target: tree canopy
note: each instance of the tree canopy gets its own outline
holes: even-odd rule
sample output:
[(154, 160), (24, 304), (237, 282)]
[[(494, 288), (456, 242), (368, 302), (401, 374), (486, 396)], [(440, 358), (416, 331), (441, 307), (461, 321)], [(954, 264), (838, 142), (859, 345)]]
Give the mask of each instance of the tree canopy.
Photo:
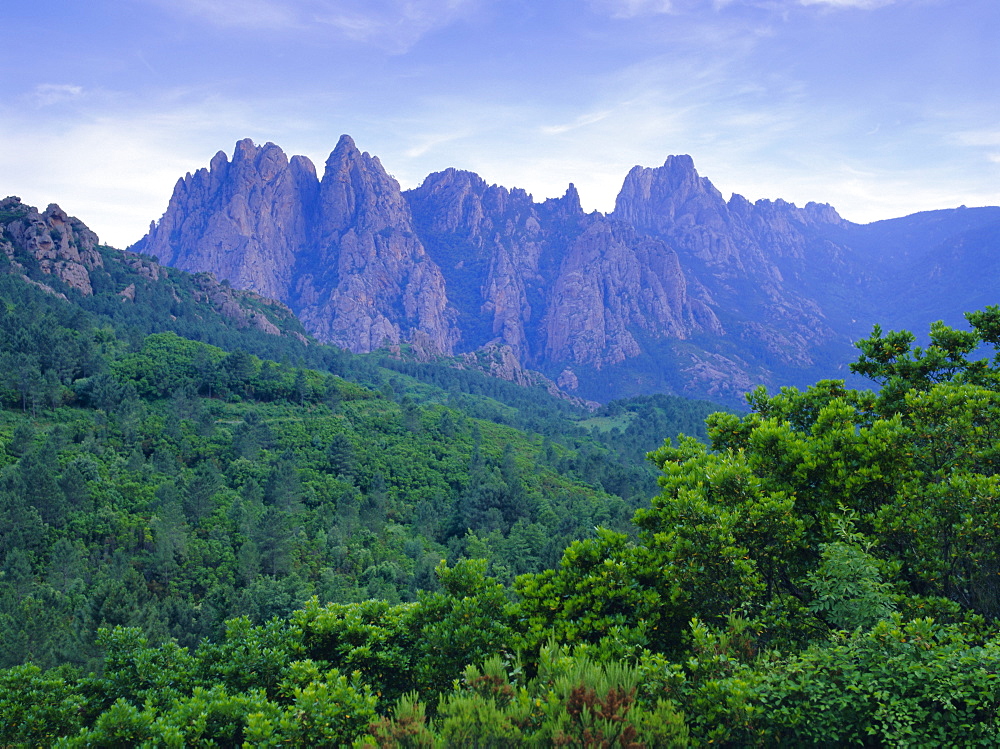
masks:
[[(648, 456), (659, 472), (659, 492), (624, 526), (610, 494), (560, 504), (578, 490), (544, 469), (551, 444), (517, 442), (502, 425), (469, 421), (461, 413), (344, 389), (326, 421), (309, 422), (296, 402), (213, 405), (213, 420), (200, 421), (191, 397), (175, 393), (137, 417), (157, 358), (195, 360), (183, 342), (154, 337), (136, 360), (120, 357), (109, 372), (129, 404), (105, 438), (86, 425), (7, 432), (3, 590), (7, 601), (30, 601), (5, 616), (49, 626), (65, 597), (84, 594), (93, 624), (104, 623), (86, 661), (59, 658), (74, 648), (71, 630), (40, 656), (0, 672), (0, 744), (144, 744), (429, 746), (538, 744), (578, 746), (995, 745), (1000, 738), (1000, 584), (1000, 307), (968, 315), (970, 331), (932, 325), (929, 346), (917, 347), (912, 333), (872, 331), (852, 369), (881, 385), (877, 392), (847, 388), (841, 380), (748, 395), (747, 414), (717, 413), (707, 419), (708, 444), (688, 437), (669, 441)], [(268, 585), (253, 611), (193, 641), (122, 619), (121, 611), (148, 605), (161, 591), (203, 585), (200, 607), (224, 605), (213, 591), (228, 574), (237, 589)], [(145, 551), (144, 563), (124, 556), (97, 587), (90, 587), (92, 541), (110, 534)], [(547, 562), (545, 537), (581, 511), (599, 529), (562, 544)], [(401, 595), (404, 557), (424, 565), (444, 540), (453, 557), (411, 576), (413, 595)], [(251, 357), (224, 367), (246, 398), (262, 364)], [(428, 532), (418, 546), (393, 529), (402, 518)], [(76, 435), (115, 455), (113, 470), (98, 451), (69, 449)], [(457, 454), (426, 438), (433, 433), (463, 445)], [(348, 528), (366, 528), (371, 544), (355, 544)], [(327, 410), (320, 387), (304, 407)], [(458, 461), (468, 467), (460, 479), (440, 467)], [(193, 621), (196, 613), (179, 603), (177, 622)], [(311, 584), (317, 596), (304, 604), (295, 596)], [(86, 528), (83, 543), (61, 528)], [(361, 595), (337, 592), (364, 584)], [(518, 567), (535, 554), (535, 569)]]

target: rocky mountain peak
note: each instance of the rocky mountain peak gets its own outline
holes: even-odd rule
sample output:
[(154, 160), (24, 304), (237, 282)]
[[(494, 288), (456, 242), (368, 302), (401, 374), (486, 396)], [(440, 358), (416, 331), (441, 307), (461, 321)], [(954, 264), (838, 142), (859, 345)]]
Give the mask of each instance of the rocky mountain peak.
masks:
[(314, 180), (317, 180), (317, 171), (315, 166), (309, 158), (301, 155), (294, 155), (289, 161), (289, 165), (297, 179), (301, 180), (310, 177)]
[(331, 157), (339, 152), (359, 152), (355, 142), (349, 134), (342, 134), (338, 140), (333, 152), (331, 153)]
[(426, 218), (425, 226), (432, 231), (459, 231), (478, 235), (483, 217), (483, 198), (490, 186), (477, 174), (452, 168), (428, 175), (420, 186), (406, 194), (412, 210), (418, 204), (421, 209), (421, 216)]
[(359, 150), (350, 136), (344, 134), (326, 162), (324, 175), (320, 185), (321, 209), (324, 215), (324, 231), (342, 232), (359, 221), (375, 231), (397, 224), (408, 222), (408, 208), (402, 197), (400, 188), (395, 179), (386, 172), (379, 159)]
[[(220, 172), (225, 170), (229, 164), (228, 156), (225, 151), (219, 150), (211, 160), (209, 166), (209, 172)], [(190, 173), (186, 176), (189, 178), (191, 177)]]
[(824, 315), (828, 282), (816, 268), (852, 273), (840, 241), (851, 228), (830, 206), (810, 203), (803, 208), (782, 200), (752, 202), (736, 193), (727, 201), (687, 155), (671, 155), (658, 168), (634, 167), (625, 177), (612, 214), (584, 213), (577, 188), (571, 182), (562, 196), (537, 203), (525, 190), (491, 184), (473, 172), (450, 168), (429, 175), (418, 188), (404, 192), (379, 161), (344, 134), (326, 161), (321, 180), (308, 158), (286, 156), (275, 144), (239, 140), (230, 158), (219, 152), (208, 167), (180, 180), (164, 217), (136, 247), (188, 270), (208, 270), (236, 285), (285, 301), (316, 337), (359, 352), (409, 342), (425, 353), (501, 349), (505, 361), (540, 369), (553, 378), (569, 367), (584, 392), (594, 372), (637, 360), (636, 371), (656, 372), (660, 360), (671, 360), (676, 378), (695, 378), (701, 392), (729, 392), (749, 378), (770, 377), (766, 360), (793, 367), (812, 367), (813, 352), (834, 334)]
[(834, 207), (826, 203), (807, 202), (803, 210), (815, 223), (822, 223), (834, 225), (842, 225), (847, 223), (839, 214)]
[(349, 136), (343, 135), (328, 159), (319, 189), (309, 240), (300, 247), (295, 267), (294, 304), (305, 324), (321, 338), (359, 353), (419, 338), (421, 347), (450, 354), (459, 335), (451, 323), (454, 315), (447, 302), (441, 271), (428, 256), (414, 230), (410, 209), (396, 180), (387, 173), (378, 159), (360, 151)]
[(617, 223), (629, 226), (638, 232), (666, 240), (680, 252), (686, 253), (712, 265), (729, 266), (742, 271), (746, 265), (740, 245), (746, 242), (739, 227), (734, 227), (727, 204), (721, 194), (707, 178), (700, 177), (689, 155), (669, 156), (662, 167), (654, 168), (634, 167), (627, 175), (617, 199), (612, 217)]
[(258, 147), (249, 138), (237, 142), (231, 162), (222, 151), (211, 160), (209, 169), (200, 169), (178, 182), (164, 216), (133, 249), (156, 256), (164, 263), (190, 271), (208, 271), (240, 288), (248, 289), (281, 301), (288, 301), (288, 291), (295, 252), (308, 239), (304, 206), (314, 203), (319, 184), (308, 180), (308, 166), (300, 159), (292, 167), (283, 151), (272, 142)]
[(555, 212), (565, 217), (575, 217), (583, 215), (583, 210), (579, 194), (573, 182), (569, 184), (566, 191), (562, 197), (545, 202), (555, 209)]
[(570, 182), (568, 185), (567, 189), (562, 198), (570, 201), (579, 203), (579, 194), (577, 189), (574, 183)]
[(634, 167), (628, 174), (617, 198), (614, 213), (616, 219), (633, 225), (640, 230), (650, 229), (658, 233), (680, 216), (688, 215), (708, 218), (715, 215), (721, 218), (726, 217), (725, 203), (721, 194), (707, 178), (700, 177), (690, 156), (686, 155), (668, 156), (661, 168)]
[(233, 162), (234, 164), (248, 161), (252, 162), (262, 149), (258, 148), (250, 138), (244, 138), (236, 143), (234, 151)]

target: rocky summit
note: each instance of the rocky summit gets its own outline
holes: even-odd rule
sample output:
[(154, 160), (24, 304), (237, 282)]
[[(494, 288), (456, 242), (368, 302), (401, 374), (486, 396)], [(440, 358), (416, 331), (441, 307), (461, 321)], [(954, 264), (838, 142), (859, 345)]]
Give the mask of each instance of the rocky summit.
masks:
[[(843, 220), (831, 206), (811, 203), (802, 208), (781, 200), (751, 202), (736, 194), (727, 201), (686, 155), (669, 156), (660, 168), (635, 167), (627, 174), (612, 213), (585, 213), (572, 183), (562, 197), (537, 202), (524, 190), (491, 185), (474, 173), (451, 169), (429, 175), (418, 188), (404, 192), (376, 157), (362, 152), (345, 134), (327, 160), (321, 180), (308, 158), (286, 155), (277, 145), (239, 141), (231, 160), (222, 151), (204, 168), (179, 180), (164, 215), (132, 249), (188, 271), (209, 271), (219, 278), (287, 304), (316, 338), (359, 353), (409, 343), (420, 357), (502, 350), (522, 368), (537, 370), (584, 398), (601, 399), (658, 390), (737, 403), (753, 385), (809, 382), (819, 376), (843, 376), (853, 355), (850, 342), (868, 333), (875, 319), (926, 327), (926, 322), (901, 316), (899, 301), (933, 272), (960, 277), (960, 268), (979, 262), (962, 237), (992, 238), (1000, 225), (1000, 209), (965, 209), (862, 226)], [(960, 308), (964, 299), (933, 295), (921, 309)], [(942, 245), (959, 258), (957, 265), (935, 266), (935, 250)]]
[(219, 278), (289, 304), (316, 338), (358, 352), (411, 340), (439, 353), (452, 353), (459, 336), (445, 291), (443, 275), (415, 234), (410, 210), (397, 182), (386, 173), (379, 160), (359, 151), (349, 137), (344, 135), (329, 158), (321, 182), (310, 160), (297, 156), (289, 160), (278, 147), (270, 143), (258, 148), (249, 139), (238, 142), (232, 162), (220, 151), (208, 167), (179, 181), (164, 216), (133, 249), (156, 256), (164, 263), (189, 271), (209, 271)]

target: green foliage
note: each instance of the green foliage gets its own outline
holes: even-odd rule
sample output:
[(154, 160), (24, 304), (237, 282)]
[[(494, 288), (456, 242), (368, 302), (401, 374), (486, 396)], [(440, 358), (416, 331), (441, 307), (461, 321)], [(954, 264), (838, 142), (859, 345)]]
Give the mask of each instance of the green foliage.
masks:
[(164, 705), (180, 696), (192, 680), (194, 663), (187, 651), (170, 642), (152, 649), (138, 628), (116, 627), (112, 630), (100, 629), (97, 643), (105, 649), (103, 674), (91, 680), (89, 688), (101, 695), (103, 701), (106, 705), (123, 699), (135, 704)]
[[(152, 730), (154, 743), (170, 746), (240, 746), (255, 739), (253, 727), (257, 726), (268, 719), (275, 719), (281, 714), (277, 706), (269, 702), (258, 689), (245, 694), (228, 694), (224, 687), (217, 686), (210, 689), (195, 687), (189, 696), (176, 700), (170, 707), (157, 717)], [(148, 702), (145, 712), (149, 712)]]
[[(256, 623), (287, 616), (311, 596), (344, 603), (374, 596), (391, 602), (415, 601), (419, 590), (437, 588), (434, 566), (478, 553), (488, 558), (489, 570), (504, 581), (553, 563), (564, 545), (601, 523), (626, 529), (632, 503), (584, 484), (575, 473), (575, 452), (560, 446), (558, 462), (542, 439), (499, 424), (479, 422), (447, 406), (390, 402), (368, 387), (329, 374), (259, 359), (242, 347), (230, 352), (165, 331), (143, 336), (82, 313), (67, 302), (0, 275), (7, 304), (0, 309), (0, 355), (18, 356), (24, 378), (8, 380), (7, 411), (0, 412), (0, 463), (9, 467), (0, 480), (0, 667), (32, 659), (41, 666), (69, 662), (94, 667), (100, 654), (98, 628), (137, 627), (153, 643), (172, 637), (189, 649), (206, 636), (221, 643), (226, 619), (243, 614)], [(40, 385), (55, 377), (61, 401), (55, 405)]]
[(72, 672), (56, 671), (43, 672), (36, 666), (28, 664), (0, 672), (0, 746), (19, 746), (51, 744), (57, 737), (75, 732), (81, 725), (81, 713), (86, 701), (74, 679)]
[(365, 745), (390, 746), (463, 746), (496, 747), (513, 745), (604, 747), (683, 747), (688, 745), (684, 720), (665, 699), (644, 705), (636, 700), (640, 674), (636, 668), (614, 663), (604, 666), (551, 646), (542, 650), (538, 676), (523, 684), (513, 678), (499, 657), (488, 660), (479, 668), (472, 666), (465, 669), (461, 684), (442, 696), (434, 719), (428, 722), (423, 705), (411, 694), (400, 699), (392, 717), (373, 724)]
[(412, 625), (419, 633), (414, 649), (417, 655), (416, 682), (422, 695), (444, 691), (465, 665), (479, 662), (499, 653), (512, 655), (514, 633), (512, 617), (506, 613), (509, 603), (505, 590), (497, 581), (485, 575), (486, 565), (485, 560), (461, 560), (451, 569), (443, 562), (435, 569), (443, 590), (439, 592), (421, 594), (412, 616)]
[(876, 561), (869, 553), (872, 543), (850, 529), (853, 525), (847, 518), (839, 529), (841, 540), (820, 545), (821, 561), (816, 570), (807, 576), (806, 585), (814, 595), (808, 610), (819, 616), (832, 627), (845, 630), (869, 629), (878, 622), (889, 618), (896, 610), (889, 587), (883, 580)]
[(280, 692), (289, 662), (302, 655), (303, 651), (299, 634), (296, 630), (289, 631), (285, 623), (275, 619), (259, 626), (253, 626), (246, 616), (225, 622), (225, 637), (219, 642), (202, 642), (197, 651), (195, 681), (207, 684), (221, 684), (231, 691), (238, 692), (259, 688), (270, 698), (276, 697)]
[(559, 642), (596, 644), (604, 637), (624, 638), (636, 644), (645, 644), (647, 632), (655, 632), (663, 601), (657, 592), (634, 584), (636, 568), (636, 551), (625, 535), (602, 530), (596, 539), (575, 542), (567, 548), (557, 569), (522, 576), (517, 579), (515, 589), (519, 597), (524, 646), (537, 651), (554, 635)]
[(436, 570), (444, 590), (436, 593), (422, 593), (417, 603), (391, 605), (384, 601), (371, 600), (353, 604), (329, 604), (321, 607), (315, 598), (292, 617), (297, 629), (301, 630), (304, 649), (309, 658), (330, 664), (343, 671), (359, 672), (383, 701), (393, 701), (415, 689), (424, 694), (434, 694), (446, 688), (466, 664), (479, 662), (491, 655), (511, 648), (512, 629), (503, 612), (508, 603), (504, 590), (496, 581), (485, 576), (486, 563), (480, 560), (458, 562), (453, 569), (442, 562)]
[[(1000, 307), (969, 315), (970, 332), (935, 324), (925, 349), (909, 333), (872, 333), (854, 369), (883, 385), (878, 395), (827, 379), (807, 389), (749, 393), (749, 414), (717, 413), (707, 419), (708, 444), (682, 436), (651, 452), (647, 468), (634, 464), (654, 427), (662, 437), (695, 411), (662, 397), (616, 402), (595, 415), (446, 367), (360, 358), (301, 342), (275, 347), (210, 316), (194, 279), (169, 275), (174, 286), (136, 285), (162, 308), (130, 317), (117, 291), (135, 274), (109, 259), (93, 299), (70, 303), (3, 275), (0, 284), (0, 667), (0, 743), (14, 745), (229, 745), (504, 746), (512, 743), (585, 746), (784, 745), (995, 745), (1000, 598), (1000, 358), (972, 360), (982, 346), (1000, 347)], [(660, 490), (648, 505), (643, 498), (654, 466)]]
[(833, 736), (838, 744), (859, 744), (931, 746), (985, 746), (995, 744), (1000, 737), (996, 723), (1000, 694), (996, 673), (1000, 653), (996, 639), (980, 644), (955, 627), (941, 626), (926, 618), (903, 623), (898, 616), (824, 645), (815, 645), (776, 668), (757, 674), (760, 729), (770, 744), (827, 744)]
[(143, 710), (125, 700), (118, 700), (99, 715), (91, 728), (85, 728), (77, 735), (60, 740), (55, 746), (70, 747), (108, 747), (139, 746), (153, 740), (156, 734), (154, 726), (155, 714), (154, 710)]
[(418, 634), (408, 626), (413, 604), (390, 604), (384, 601), (372, 600), (354, 604), (329, 604), (321, 607), (317, 599), (312, 599), (294, 617), (295, 626), (301, 629), (305, 651), (309, 658), (327, 663), (342, 671), (360, 673), (380, 697), (393, 700), (414, 687), (412, 648)]
[[(952, 328), (939, 321), (930, 326), (930, 344), (926, 347), (914, 347), (915, 336), (910, 331), (891, 331), (884, 335), (880, 326), (874, 326), (872, 336), (857, 343), (861, 355), (856, 363), (851, 365), (851, 370), (883, 385), (880, 400), (884, 411), (898, 410), (903, 407), (901, 400), (908, 390), (925, 390), (935, 383), (950, 382), (962, 382), (995, 388), (997, 380), (996, 368), (1000, 362), (1000, 306), (988, 306), (983, 310), (965, 314), (973, 330), (962, 331)], [(991, 363), (986, 359), (971, 360), (967, 357), (983, 344), (988, 344), (999, 350)]]
[[(262, 721), (255, 724), (255, 736), (249, 737), (254, 745), (268, 745), (267, 738), (274, 738), (274, 745), (289, 745), (307, 747), (317, 746), (332, 747), (343, 746), (361, 734), (376, 717), (375, 707), (378, 700), (368, 686), (361, 683), (357, 673), (350, 680), (334, 669), (321, 675), (315, 665), (292, 664), (293, 675), (288, 678), (291, 704), (277, 722), (277, 731), (272, 735), (271, 728)], [(293, 683), (302, 682), (301, 686)]]

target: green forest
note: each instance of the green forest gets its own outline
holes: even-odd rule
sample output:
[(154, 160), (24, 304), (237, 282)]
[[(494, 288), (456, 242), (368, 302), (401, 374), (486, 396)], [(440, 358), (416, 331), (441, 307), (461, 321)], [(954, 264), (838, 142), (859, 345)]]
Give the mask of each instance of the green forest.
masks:
[[(176, 271), (154, 281), (115, 263), (108, 249), (105, 275), (89, 297), (7, 273), (0, 280), (0, 746), (567, 746), (590, 747), (777, 746), (995, 746), (1000, 740), (1000, 634), (1000, 307), (968, 314), (968, 331), (933, 324), (925, 347), (910, 332), (876, 330), (861, 343), (852, 371), (871, 380), (874, 390), (847, 389), (842, 381), (750, 393), (741, 414), (662, 395), (616, 401), (596, 412), (474, 372), (381, 354), (354, 356), (310, 340), (286, 318), (281, 337), (239, 327), (206, 307), (196, 278)], [(118, 291), (134, 283), (136, 304), (125, 304)]]

